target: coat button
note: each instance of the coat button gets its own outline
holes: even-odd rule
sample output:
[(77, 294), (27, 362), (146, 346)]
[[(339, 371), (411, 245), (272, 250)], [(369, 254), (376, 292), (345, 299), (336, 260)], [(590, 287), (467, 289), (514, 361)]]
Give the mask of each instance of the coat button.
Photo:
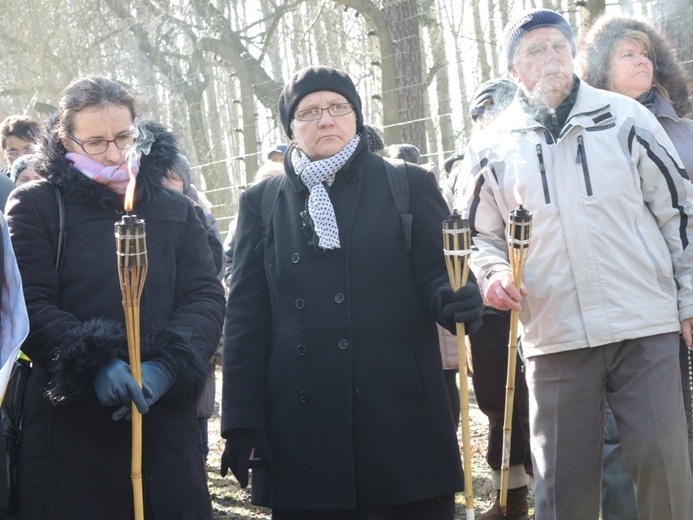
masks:
[(291, 258), (292, 263), (297, 264), (300, 260), (300, 254), (298, 253), (294, 253)]
[(353, 388), (353, 396), (354, 398), (358, 398), (360, 394), (358, 388)]
[(338, 341), (338, 347), (343, 350), (346, 350), (349, 346), (349, 341), (346, 339), (343, 338)]
[(306, 351), (306, 347), (304, 345), (300, 344), (299, 344), (296, 349), (297, 350), (297, 354), (301, 356), (305, 355)]
[(300, 392), (299, 393), (299, 401), (303, 403), (306, 403), (308, 399), (306, 392), (302, 391)]
[(355, 180), (355, 174), (351, 173), (348, 173), (346, 177), (346, 182), (351, 183), (353, 183)]
[(338, 304), (340, 304), (344, 302), (345, 298), (344, 294), (340, 293), (336, 293), (334, 297), (334, 301)]
[(303, 309), (305, 305), (305, 304), (304, 300), (300, 299), (297, 299), (295, 302), (295, 307), (299, 310)]

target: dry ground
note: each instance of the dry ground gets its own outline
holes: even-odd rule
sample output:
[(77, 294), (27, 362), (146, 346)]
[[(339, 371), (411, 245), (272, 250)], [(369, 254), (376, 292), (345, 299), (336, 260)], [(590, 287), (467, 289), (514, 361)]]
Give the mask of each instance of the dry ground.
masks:
[[(219, 474), (220, 459), (223, 448), (223, 440), (219, 436), (219, 416), (221, 373), (217, 368), (217, 401), (214, 415), (209, 423), (210, 451), (207, 463), (208, 482), (212, 499), (215, 520), (269, 520), (271, 516), (269, 510), (250, 505), (250, 495), (248, 491), (241, 489), (233, 476), (222, 478)], [(485, 461), (487, 425), (486, 417), (480, 412), (476, 403), (470, 379), (469, 385), (470, 393), (470, 428), (472, 439), (472, 470), (475, 500), (475, 510), (478, 515), (490, 508), (493, 502), (493, 490), (488, 467)], [(459, 494), (457, 498), (457, 513), (455, 518), (461, 520), (466, 518), (463, 496)], [(461, 451), (461, 432), (458, 436)]]

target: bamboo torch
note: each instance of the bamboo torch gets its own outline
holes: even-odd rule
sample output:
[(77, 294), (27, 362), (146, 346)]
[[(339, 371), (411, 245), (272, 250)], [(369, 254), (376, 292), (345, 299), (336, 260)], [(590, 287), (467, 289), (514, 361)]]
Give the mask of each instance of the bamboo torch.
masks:
[[(455, 292), (466, 284), (469, 270), (468, 257), (471, 252), (471, 238), (469, 222), (462, 217), (455, 209), (453, 214), (443, 222), (443, 237), (445, 261), (452, 289)], [(463, 443), (464, 493), (467, 520), (474, 520), (475, 510), (471, 466), (471, 440), (469, 414), (469, 402), (467, 372), (467, 362), (465, 338), (465, 323), (456, 323), (457, 338), (461, 412), (461, 420)]]
[[(510, 460), (512, 422), (514, 398), (517, 350), (519, 311), (511, 310), (508, 355), (508, 362), (506, 384), (506, 395), (504, 416), (502, 461), (501, 474), (501, 485), (499, 501), (502, 512), (506, 513)], [(508, 251), (514, 285), (520, 292), (522, 281), (523, 272), (531, 236), (532, 213), (525, 209), (520, 201), (519, 206), (509, 214)]]
[[(125, 198), (125, 209), (128, 213), (120, 221), (115, 223), (115, 235), (119, 277), (126, 325), (129, 360), (132, 374), (138, 385), (142, 385), (140, 350), (140, 300), (148, 269), (145, 225), (145, 221), (129, 214), (132, 209), (134, 197), (135, 176), (131, 175)], [(133, 489), (134, 513), (135, 520), (144, 520), (144, 508), (142, 474), (142, 416), (134, 403), (132, 403), (132, 436), (131, 477)]]

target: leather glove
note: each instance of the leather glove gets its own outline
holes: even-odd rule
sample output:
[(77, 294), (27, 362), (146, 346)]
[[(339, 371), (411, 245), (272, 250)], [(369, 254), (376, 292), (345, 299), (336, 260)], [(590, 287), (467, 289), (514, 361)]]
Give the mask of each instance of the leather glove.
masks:
[[(171, 387), (175, 381), (174, 377), (170, 373), (162, 362), (154, 361), (142, 362), (141, 368), (142, 376), (142, 392), (148, 406), (152, 405), (162, 397)], [(122, 419), (131, 420), (131, 406), (129, 405), (119, 407), (112, 415), (112, 420), (118, 420)], [(144, 414), (148, 412), (139, 411)]]
[(142, 385), (144, 395), (149, 406), (153, 405), (158, 400), (173, 386), (175, 379), (172, 373), (168, 369), (164, 363), (159, 361), (147, 361), (142, 363), (141, 367), (142, 373)]
[(148, 413), (149, 406), (141, 389), (131, 374), (129, 365), (119, 358), (110, 362), (99, 370), (94, 377), (93, 384), (98, 399), (103, 406), (118, 406), (130, 408), (132, 402), (134, 402), (141, 413)]
[(438, 293), (442, 307), (445, 327), (452, 332), (456, 330), (455, 323), (465, 323), (465, 333), (471, 334), (477, 331), (481, 327), (483, 302), (478, 286), (472, 283), (467, 283), (466, 285), (453, 293), (451, 287), (444, 287), (439, 289)]
[(275, 469), (273, 454), (265, 433), (258, 430), (246, 429), (235, 429), (230, 432), (222, 455), (220, 472), (222, 477), (226, 477), (229, 468), (243, 489), (248, 485), (248, 475), (250, 467), (256, 467), (263, 464), (273, 473)]

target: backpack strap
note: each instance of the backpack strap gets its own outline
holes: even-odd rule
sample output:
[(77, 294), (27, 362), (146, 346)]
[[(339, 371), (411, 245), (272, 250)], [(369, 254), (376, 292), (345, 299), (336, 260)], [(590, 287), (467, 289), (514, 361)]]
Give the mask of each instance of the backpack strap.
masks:
[(263, 230), (267, 228), (271, 222), (273, 214), (283, 182), (286, 176), (284, 173), (267, 179), (261, 200), (261, 213)]
[(412, 232), (413, 216), (409, 211), (409, 186), (405, 163), (404, 161), (396, 159), (384, 159), (386, 175), (392, 196), (400, 216), (400, 222), (404, 235), (406, 250), (411, 250), (411, 238)]

